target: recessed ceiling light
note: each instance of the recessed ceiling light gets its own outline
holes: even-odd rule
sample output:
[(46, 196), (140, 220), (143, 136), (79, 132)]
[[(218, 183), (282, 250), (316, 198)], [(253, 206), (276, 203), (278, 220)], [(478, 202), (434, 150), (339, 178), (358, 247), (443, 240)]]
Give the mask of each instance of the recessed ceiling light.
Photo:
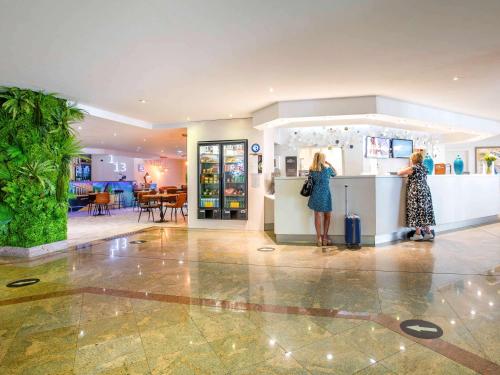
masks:
[(229, 117), (232, 118), (234, 116), (231, 114), (229, 114)]
[(161, 150), (161, 153), (164, 153), (164, 150)]
[(190, 121), (190, 117), (187, 117), (186, 120), (189, 121)]
[(140, 99), (139, 102), (143, 104), (147, 103), (146, 102), (146, 100), (144, 99)]
[(274, 92), (274, 88), (272, 87), (270, 87), (269, 90), (270, 93)]
[(144, 138), (143, 141), (146, 142), (146, 138)]
[(454, 76), (453, 79), (453, 81), (457, 81), (462, 77), (458, 76)]
[(113, 136), (116, 137), (117, 135), (116, 131), (114, 134), (113, 132)]
[(78, 130), (82, 130), (82, 127), (80, 126), (78, 126)]

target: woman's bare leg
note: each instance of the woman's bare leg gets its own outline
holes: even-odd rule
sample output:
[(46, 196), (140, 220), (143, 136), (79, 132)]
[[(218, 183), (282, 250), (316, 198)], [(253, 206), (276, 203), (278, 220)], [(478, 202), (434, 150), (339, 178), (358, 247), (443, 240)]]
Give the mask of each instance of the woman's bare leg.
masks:
[(416, 227), (416, 233), (417, 235), (421, 235), (421, 228), (420, 227)]
[(323, 241), (326, 241), (328, 245), (328, 234), (331, 218), (331, 212), (326, 212), (324, 213), (323, 230)]
[(320, 243), (322, 242), (321, 221), (321, 212), (314, 211), (315, 225), (316, 232), (317, 236), (317, 242)]

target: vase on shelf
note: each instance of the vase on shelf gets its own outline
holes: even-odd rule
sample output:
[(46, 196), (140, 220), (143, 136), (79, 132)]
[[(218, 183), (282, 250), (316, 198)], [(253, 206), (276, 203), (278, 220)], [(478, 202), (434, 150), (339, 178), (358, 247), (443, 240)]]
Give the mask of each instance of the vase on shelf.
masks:
[(423, 164), (426, 169), (428, 174), (430, 175), (433, 174), (434, 168), (434, 162), (432, 158), (429, 154), (426, 154), (423, 161)]
[(493, 162), (491, 161), (487, 161), (486, 164), (487, 165), (486, 170), (486, 174), (492, 174), (492, 168)]
[(464, 167), (464, 163), (460, 155), (457, 155), (456, 159), (454, 161), (454, 171), (456, 175), (461, 175), (463, 172)]

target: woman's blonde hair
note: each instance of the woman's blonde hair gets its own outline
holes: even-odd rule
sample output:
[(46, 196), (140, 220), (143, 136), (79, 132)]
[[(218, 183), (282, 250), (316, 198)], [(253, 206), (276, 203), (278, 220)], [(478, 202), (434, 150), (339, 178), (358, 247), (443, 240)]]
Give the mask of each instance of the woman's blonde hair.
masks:
[(325, 162), (325, 156), (324, 154), (320, 152), (316, 152), (314, 155), (312, 164), (310, 168), (311, 171), (320, 171), (324, 168)]
[(421, 164), (423, 161), (423, 156), (422, 152), (414, 152), (411, 156), (411, 160), (413, 164)]

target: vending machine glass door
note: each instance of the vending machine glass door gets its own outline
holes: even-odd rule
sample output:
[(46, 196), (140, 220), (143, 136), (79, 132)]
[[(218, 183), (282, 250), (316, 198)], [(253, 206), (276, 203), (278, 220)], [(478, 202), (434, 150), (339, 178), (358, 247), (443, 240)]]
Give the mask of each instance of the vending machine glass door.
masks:
[(246, 145), (242, 142), (231, 143), (223, 144), (223, 194), (224, 198), (223, 207), (226, 210), (232, 210), (237, 209), (242, 210), (246, 209), (247, 180), (246, 161)]
[(198, 191), (199, 199), (199, 208), (204, 208), (209, 209), (220, 208), (220, 144), (201, 144), (199, 147), (199, 187)]

